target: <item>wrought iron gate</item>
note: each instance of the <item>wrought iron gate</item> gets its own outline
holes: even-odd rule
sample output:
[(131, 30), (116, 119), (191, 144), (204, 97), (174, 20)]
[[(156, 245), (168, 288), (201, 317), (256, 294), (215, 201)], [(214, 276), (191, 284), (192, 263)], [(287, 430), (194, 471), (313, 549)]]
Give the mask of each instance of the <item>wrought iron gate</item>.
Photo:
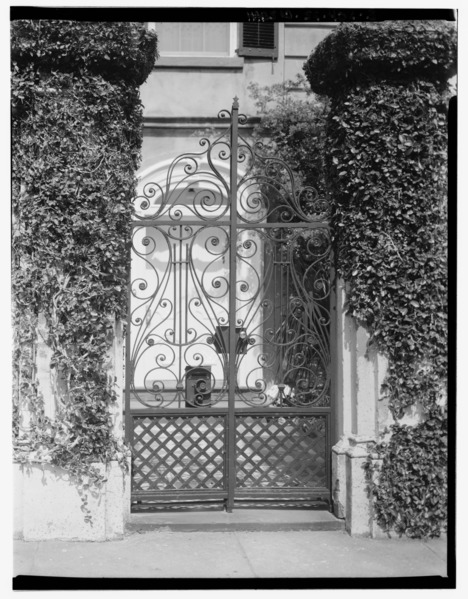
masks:
[(201, 152), (180, 155), (168, 168), (166, 180), (147, 183), (135, 201), (132, 244), (132, 274), (129, 292), (130, 315), (127, 336), (126, 397), (126, 436), (132, 447), (132, 503), (141, 505), (193, 502), (223, 502), (229, 512), (236, 502), (275, 500), (329, 500), (329, 471), (331, 402), (330, 359), (330, 245), (327, 204), (313, 188), (296, 189), (292, 170), (281, 160), (263, 155), (261, 144), (248, 143), (237, 130), (247, 119), (238, 113), (237, 97), (230, 111), (220, 111), (219, 119), (230, 119), (225, 131), (213, 141), (200, 139)]

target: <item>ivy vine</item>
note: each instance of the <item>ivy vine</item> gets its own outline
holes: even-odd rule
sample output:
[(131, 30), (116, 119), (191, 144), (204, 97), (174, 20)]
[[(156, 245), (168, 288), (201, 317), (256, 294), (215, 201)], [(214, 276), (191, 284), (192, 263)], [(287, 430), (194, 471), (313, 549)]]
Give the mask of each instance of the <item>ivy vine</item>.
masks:
[[(316, 48), (304, 67), (312, 90), (331, 96), (326, 128), (325, 176), (334, 207), (332, 222), (337, 272), (347, 283), (347, 308), (349, 313), (371, 333), (370, 342), (389, 358), (389, 368), (383, 387), (395, 419), (390, 440), (379, 444), (375, 449), (382, 462), (377, 480), (372, 475), (373, 468), (369, 465), (370, 488), (374, 497), (377, 520), (384, 528), (413, 536), (438, 535), (446, 527), (447, 451), (446, 435), (447, 337), (447, 78), (454, 73), (456, 52), (455, 32), (449, 23), (401, 23), (341, 25)], [(414, 403), (423, 407), (424, 420), (411, 428), (397, 422)]]
[(374, 502), (375, 519), (382, 529), (389, 534), (393, 531), (400, 535), (404, 534), (410, 538), (437, 537), (446, 530), (447, 518), (447, 453), (448, 437), (446, 409), (443, 407), (429, 410), (424, 421), (416, 426), (400, 425), (394, 426), (391, 438), (387, 443), (377, 446), (376, 453), (382, 460), (382, 468), (375, 467), (372, 458), (367, 462), (366, 467)]
[(370, 343), (382, 349), (389, 358), (389, 368), (384, 387), (387, 391), (395, 417), (402, 417), (405, 408), (418, 400), (429, 410), (445, 390), (447, 362), (447, 260), (446, 150), (447, 146), (446, 103), (431, 83), (420, 82), (404, 86), (386, 83), (354, 88), (342, 99), (333, 101), (328, 120), (328, 150), (326, 158), (326, 173), (334, 203), (333, 227), (338, 273), (349, 285), (347, 297), (348, 310), (371, 334)]
[[(106, 463), (117, 458), (124, 464), (125, 448), (112, 431), (111, 405), (116, 400), (114, 380), (108, 373), (108, 353), (113, 341), (114, 324), (126, 315), (126, 284), (129, 266), (131, 203), (135, 187), (135, 172), (139, 164), (142, 135), (142, 110), (138, 87), (147, 78), (155, 59), (157, 39), (140, 24), (60, 21), (17, 21), (12, 24), (12, 75), (13, 283), (15, 345), (14, 434), (17, 460), (27, 461), (30, 455), (66, 469), (77, 477), (87, 519), (86, 490), (102, 483), (103, 477), (93, 463)], [(56, 419), (47, 418), (35, 374), (35, 356), (40, 318), (46, 322), (46, 343), (52, 350), (51, 370), (61, 382)], [(17, 417), (25, 406), (31, 413), (31, 426), (26, 435), (21, 432)]]

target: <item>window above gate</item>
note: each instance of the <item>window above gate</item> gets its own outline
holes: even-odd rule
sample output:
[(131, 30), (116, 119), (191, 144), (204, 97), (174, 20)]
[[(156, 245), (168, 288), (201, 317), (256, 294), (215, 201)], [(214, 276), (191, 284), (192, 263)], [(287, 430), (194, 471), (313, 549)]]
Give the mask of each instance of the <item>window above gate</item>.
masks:
[(211, 22), (207, 23), (189, 22), (156, 22), (150, 24), (150, 28), (155, 29), (158, 36), (158, 44), (159, 52), (162, 57), (227, 57), (235, 55), (236, 37), (236, 24), (227, 22), (217, 23)]

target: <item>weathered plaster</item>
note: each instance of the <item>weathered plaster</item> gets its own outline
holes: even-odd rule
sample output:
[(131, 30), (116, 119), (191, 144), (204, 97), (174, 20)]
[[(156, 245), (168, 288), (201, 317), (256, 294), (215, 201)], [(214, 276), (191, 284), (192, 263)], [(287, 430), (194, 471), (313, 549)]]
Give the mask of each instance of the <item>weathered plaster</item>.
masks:
[(124, 348), (123, 327), (121, 321), (115, 321), (113, 325), (113, 337), (111, 346), (107, 353), (108, 358), (106, 366), (107, 374), (110, 382), (113, 386), (116, 394), (116, 401), (109, 405), (113, 426), (113, 434), (119, 439), (123, 439), (124, 434), (123, 427), (123, 411), (125, 387), (124, 374)]
[(338, 518), (346, 518), (347, 487), (346, 466), (346, 452), (349, 446), (347, 437), (343, 435), (341, 439), (332, 447), (332, 494), (334, 513)]
[(364, 467), (368, 456), (367, 445), (368, 441), (373, 441), (369, 438), (356, 436), (350, 436), (349, 440), (350, 446), (346, 453), (346, 485), (347, 489), (346, 514), (346, 529), (352, 536), (370, 536), (371, 508), (371, 502), (367, 491), (368, 484)]
[(48, 464), (14, 465), (15, 487), (15, 515), (14, 528), (15, 536), (26, 541), (53, 540), (101, 541), (122, 538), (126, 518), (123, 504), (125, 479), (129, 475), (124, 473), (117, 461), (113, 461), (106, 467), (102, 464), (95, 465), (106, 477), (106, 481), (98, 492), (90, 490), (87, 494), (87, 504), (91, 517), (91, 524), (85, 521), (81, 498), (77, 489), (76, 482), (66, 471)]
[(336, 415), (338, 426), (337, 431), (340, 439), (332, 449), (332, 487), (333, 507), (335, 515), (346, 520), (346, 529), (350, 534), (358, 536), (376, 536), (379, 532), (372, 520), (372, 499), (369, 494), (365, 468), (371, 447), (379, 438), (379, 433), (385, 429), (381, 424), (381, 418), (385, 411), (385, 406), (381, 404), (382, 398), (381, 386), (384, 380), (388, 364), (387, 359), (368, 346), (369, 335), (365, 329), (357, 325), (353, 318), (345, 314), (345, 283), (338, 281), (336, 287), (336, 342), (337, 346), (336, 383)]

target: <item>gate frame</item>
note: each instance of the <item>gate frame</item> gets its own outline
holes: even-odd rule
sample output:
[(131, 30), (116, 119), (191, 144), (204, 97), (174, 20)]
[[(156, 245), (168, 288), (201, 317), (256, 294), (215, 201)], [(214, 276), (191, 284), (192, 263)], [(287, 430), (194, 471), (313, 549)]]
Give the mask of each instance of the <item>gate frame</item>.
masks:
[[(228, 408), (221, 413), (226, 414), (227, 484), (227, 496), (225, 500), (226, 512), (232, 512), (235, 499), (239, 499), (239, 492), (235, 495), (236, 485), (236, 415), (244, 410), (235, 407), (235, 398), (237, 371), (235, 367), (236, 349), (235, 319), (229, 319), (229, 349)], [(320, 494), (330, 496), (330, 508), (333, 504), (332, 485), (332, 469), (331, 450), (337, 437), (335, 431), (336, 420), (334, 416), (335, 404), (334, 392), (335, 388), (334, 377), (336, 369), (334, 345), (333, 339), (334, 323), (333, 313), (334, 283), (332, 266), (330, 272), (329, 314), (330, 318), (329, 333), (330, 368), (330, 401), (327, 407), (315, 407), (313, 414), (308, 414), (307, 408), (291, 408), (280, 410), (285, 416), (295, 413), (299, 415), (326, 415), (326, 430), (325, 453), (328, 488), (320, 489)], [(219, 115), (230, 115), (230, 138), (229, 177), (230, 181), (228, 200), (230, 206), (237, 206), (238, 179), (238, 156), (239, 142), (238, 131), (239, 125), (246, 117), (238, 114), (239, 108), (238, 98), (234, 97), (231, 113), (222, 110)], [(130, 410), (130, 391), (129, 386), (130, 374), (131, 270), (130, 266), (127, 298), (128, 304), (127, 325), (125, 345), (125, 437), (128, 444), (132, 448), (133, 420), (132, 416), (142, 414), (150, 415), (152, 410)], [(237, 209), (230, 209), (229, 222), (217, 221), (217, 226), (229, 227), (230, 240), (229, 271), (229, 313), (234, 315), (236, 307), (236, 249), (238, 226)], [(300, 228), (330, 230), (328, 221), (317, 221), (288, 223), (287, 228)], [(284, 223), (269, 222), (255, 223), (242, 222), (241, 230), (286, 227)], [(202, 416), (216, 414), (216, 408), (197, 408), (196, 414)], [(189, 491), (165, 493), (168, 498), (172, 496), (188, 495)], [(158, 225), (174, 225), (176, 221), (169, 221), (162, 218), (158, 220)], [(189, 413), (194, 416), (193, 409), (177, 408), (177, 414)], [(200, 225), (200, 221), (192, 221), (187, 219), (182, 221), (184, 225)], [(145, 225), (145, 219), (132, 221), (132, 226)], [(171, 410), (158, 409), (157, 415), (172, 414)], [(166, 160), (162, 164), (172, 165), (174, 160)], [(250, 415), (256, 413), (251, 408), (247, 410)], [(199, 498), (200, 494), (195, 492), (191, 496)], [(255, 494), (254, 489), (245, 494), (250, 495)], [(268, 414), (274, 415), (275, 410), (269, 410)], [(211, 492), (210, 498), (217, 493)], [(151, 494), (144, 494), (149, 498)]]

